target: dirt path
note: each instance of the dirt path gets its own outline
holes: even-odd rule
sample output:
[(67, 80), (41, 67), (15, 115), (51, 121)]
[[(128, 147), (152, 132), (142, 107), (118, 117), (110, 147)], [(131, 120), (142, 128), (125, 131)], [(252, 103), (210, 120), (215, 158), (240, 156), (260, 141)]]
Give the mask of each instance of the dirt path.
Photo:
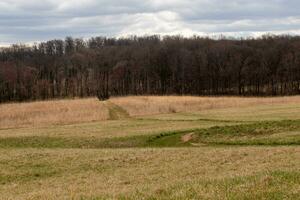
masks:
[(181, 141), (185, 143), (190, 141), (191, 140), (192, 140), (194, 133), (189, 133), (187, 134), (186, 134), (181, 137)]
[(119, 106), (109, 101), (106, 101), (105, 104), (109, 111), (109, 118), (110, 120), (114, 120), (125, 119), (130, 118), (130, 116), (126, 110)]

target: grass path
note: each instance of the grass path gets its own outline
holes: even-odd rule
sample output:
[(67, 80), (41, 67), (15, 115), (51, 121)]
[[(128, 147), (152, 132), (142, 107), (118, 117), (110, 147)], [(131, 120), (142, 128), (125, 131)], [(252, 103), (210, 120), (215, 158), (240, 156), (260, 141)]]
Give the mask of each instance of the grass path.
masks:
[(105, 105), (107, 108), (109, 112), (109, 120), (117, 120), (130, 118), (130, 116), (126, 110), (119, 106), (115, 104), (110, 101), (106, 101), (105, 104)]

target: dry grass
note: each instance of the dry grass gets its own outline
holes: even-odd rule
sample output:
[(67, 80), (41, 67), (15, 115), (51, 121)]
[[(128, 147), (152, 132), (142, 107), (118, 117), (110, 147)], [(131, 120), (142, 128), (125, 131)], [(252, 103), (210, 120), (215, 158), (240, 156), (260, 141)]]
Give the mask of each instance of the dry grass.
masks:
[[(55, 149), (43, 148), (34, 148), (30, 146), (14, 148), (13, 144), (10, 148), (0, 148), (0, 199), (49, 199), (72, 199), (77, 200), (124, 199), (262, 199), (297, 199), (300, 194), (300, 146), (282, 146), (270, 147), (262, 146), (242, 147), (222, 146), (216, 147), (210, 146), (170, 148), (90, 149), (71, 149), (65, 146)], [(14, 142), (14, 138), (20, 142), (27, 141), (31, 138), (46, 138), (45, 143), (61, 141), (52, 139), (62, 138), (66, 141), (79, 140), (88, 138), (92, 141), (122, 137), (157, 134), (166, 131), (186, 130), (209, 127), (217, 125), (221, 127), (235, 122), (229, 120), (243, 120), (248, 121), (296, 119), (300, 119), (300, 97), (258, 98), (216, 97), (135, 97), (113, 98), (109, 102), (102, 103), (95, 99), (88, 99), (68, 100), (14, 104), (0, 104), (0, 140)], [(294, 130), (290, 132), (278, 132), (271, 136), (273, 140), (295, 137), (300, 133)], [(140, 116), (119, 120), (106, 120), (127, 112), (132, 116)], [(22, 126), (26, 128), (17, 128)]]
[(292, 97), (260, 98), (223, 97), (207, 97), (175, 96), (145, 96), (135, 97), (127, 97), (113, 98), (109, 100), (111, 104), (101, 102), (94, 98), (70, 100), (57, 100), (41, 102), (6, 104), (0, 104), (0, 129), (9, 128), (46, 126), (60, 124), (72, 124), (98, 121), (110, 119), (115, 115), (117, 116), (123, 112), (132, 116), (144, 116), (157, 114), (195, 112), (206, 112), (212, 109), (214, 114), (216, 109), (227, 108), (238, 110), (243, 107), (247, 107), (263, 105), (267, 105), (269, 106), (282, 104), (283, 105), (300, 105), (300, 96)]
[(140, 117), (142, 118), (163, 120), (193, 120), (197, 119), (224, 120), (229, 121), (227, 120), (236, 121), (263, 121), (286, 120), (291, 120), (300, 119), (300, 102), (298, 103), (289, 103), (259, 104), (250, 106), (240, 107), (223, 108), (215, 109), (207, 109), (199, 111), (193, 111), (185, 113), (160, 114), (145, 116)]
[(102, 103), (95, 99), (78, 99), (74, 100), (57, 100), (40, 102), (24, 103), (4, 104), (0, 105), (0, 128), (14, 128), (18, 127), (39, 126), (49, 125), (56, 124), (66, 124), (87, 122), (103, 120), (108, 119), (109, 117), (107, 108)]
[(300, 96), (290, 97), (259, 98), (227, 97), (203, 97), (181, 96), (141, 96), (139, 97), (113, 98), (110, 101), (116, 104), (124, 109), (132, 116), (138, 116), (158, 114), (166, 113), (187, 112), (193, 112), (205, 110), (224, 108), (234, 108), (241, 107), (254, 106), (266, 104), (270, 105), (277, 104), (285, 104), (300, 103)]
[(226, 123), (203, 121), (167, 121), (145, 120), (133, 120), (110, 120), (98, 122), (67, 125), (60, 125), (41, 127), (37, 127), (13, 128), (0, 130), (0, 139), (4, 138), (15, 137), (31, 137), (35, 136), (40, 137), (48, 137), (71, 138), (86, 138), (91, 137), (97, 139), (111, 138), (132, 136), (145, 135), (149, 135), (158, 134), (162, 132), (176, 131), (190, 129), (207, 128), (218, 125), (234, 124), (232, 123)]
[[(75, 199), (119, 199), (120, 195), (124, 195), (132, 199), (160, 199), (166, 191), (171, 190), (165, 195), (182, 196), (176, 199), (207, 199), (223, 199), (234, 185), (236, 180), (226, 182), (224, 188), (219, 187), (227, 179), (244, 177), (278, 171), (287, 171), (296, 172), (300, 170), (300, 151), (299, 147), (266, 148), (248, 147), (222, 148), (207, 147), (203, 148), (155, 149), (123, 149), (85, 150), (54, 150), (42, 149), (37, 151), (33, 149), (11, 150), (0, 150), (0, 170), (1, 176), (0, 199)], [(256, 182), (252, 181), (245, 185), (235, 188), (240, 195), (246, 193), (248, 198), (263, 191), (267, 191), (275, 185), (266, 183), (251, 186)], [(196, 191), (199, 198), (189, 198), (190, 191), (186, 186), (197, 187)], [(293, 185), (294, 191), (290, 187), (285, 193), (299, 192), (299, 185)], [(284, 190), (287, 182), (279, 181), (275, 186)], [(264, 193), (264, 199), (273, 199), (271, 194)], [(213, 180), (211, 184), (204, 184)], [(246, 190), (249, 188), (254, 190)], [(170, 199), (166, 197), (162, 199)]]

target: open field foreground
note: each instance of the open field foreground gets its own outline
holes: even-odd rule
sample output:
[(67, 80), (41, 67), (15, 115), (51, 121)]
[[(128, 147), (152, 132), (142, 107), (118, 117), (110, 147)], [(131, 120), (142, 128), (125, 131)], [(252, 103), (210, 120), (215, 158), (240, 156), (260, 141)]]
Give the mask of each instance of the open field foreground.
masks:
[(112, 199), (179, 199), (271, 199), (300, 199), (300, 97), (252, 98), (224, 97), (180, 97), (172, 96), (160, 97), (143, 96), (113, 98), (105, 103), (94, 99), (80, 99), (0, 105), (0, 199), (35, 200), (42, 199), (53, 200), (60, 199), (89, 200)]

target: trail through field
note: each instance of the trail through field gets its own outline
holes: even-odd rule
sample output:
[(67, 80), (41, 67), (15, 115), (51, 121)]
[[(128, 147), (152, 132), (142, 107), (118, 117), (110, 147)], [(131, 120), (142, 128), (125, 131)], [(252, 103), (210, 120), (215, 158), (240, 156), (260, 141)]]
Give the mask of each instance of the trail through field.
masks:
[(109, 111), (109, 120), (114, 120), (125, 119), (130, 118), (130, 116), (126, 110), (119, 106), (109, 101), (106, 101), (105, 104), (107, 108)]
[(183, 143), (188, 142), (193, 139), (193, 137), (194, 133), (190, 133), (183, 135), (181, 138), (182, 142), (185, 142)]

